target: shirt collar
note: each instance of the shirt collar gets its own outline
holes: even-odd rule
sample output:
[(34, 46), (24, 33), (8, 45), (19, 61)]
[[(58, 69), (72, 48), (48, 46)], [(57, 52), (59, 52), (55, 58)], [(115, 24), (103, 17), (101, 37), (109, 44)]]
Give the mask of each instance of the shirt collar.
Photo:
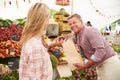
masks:
[(84, 25), (80, 30), (80, 32), (76, 35), (82, 36), (83, 32), (85, 28)]

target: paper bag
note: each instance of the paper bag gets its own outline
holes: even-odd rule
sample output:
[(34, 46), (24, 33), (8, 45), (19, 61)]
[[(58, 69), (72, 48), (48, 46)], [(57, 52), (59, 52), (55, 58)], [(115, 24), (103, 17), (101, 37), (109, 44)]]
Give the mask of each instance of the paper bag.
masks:
[(57, 72), (58, 70), (59, 77), (67, 77), (72, 76), (72, 73), (70, 67), (69, 68), (68, 64), (60, 64), (62, 65), (57, 65)]
[(66, 59), (67, 60), (69, 67), (70, 65), (71, 70), (75, 70), (76, 68), (73, 64), (77, 63), (84, 64), (83, 58), (81, 57), (80, 53), (77, 52), (79, 51), (77, 51), (73, 41), (69, 39), (70, 40), (68, 40), (62, 44), (63, 48), (64, 53), (65, 51)]

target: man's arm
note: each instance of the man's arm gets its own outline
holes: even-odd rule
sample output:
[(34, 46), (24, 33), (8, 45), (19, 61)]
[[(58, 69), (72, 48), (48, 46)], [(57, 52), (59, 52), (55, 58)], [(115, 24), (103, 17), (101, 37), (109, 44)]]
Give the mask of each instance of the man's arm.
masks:
[(97, 63), (97, 62), (94, 61), (90, 59), (91, 60), (87, 60), (89, 61), (85, 64), (82, 64), (82, 65), (78, 63), (79, 64), (74, 64), (78, 70), (82, 70), (90, 68), (91, 66)]

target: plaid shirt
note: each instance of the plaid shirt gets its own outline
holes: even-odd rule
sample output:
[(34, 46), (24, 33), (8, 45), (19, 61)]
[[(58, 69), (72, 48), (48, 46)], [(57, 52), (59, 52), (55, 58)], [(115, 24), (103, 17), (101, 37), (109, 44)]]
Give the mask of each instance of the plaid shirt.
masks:
[(30, 39), (22, 48), (21, 56), (20, 58), (19, 73), (19, 80), (52, 80), (53, 73), (52, 68), (52, 66), (49, 55), (46, 49), (43, 45), (41, 40), (42, 39), (37, 37)]
[(102, 62), (108, 58), (114, 55), (115, 55), (115, 53), (113, 49), (111, 48), (106, 40), (105, 41), (103, 37), (96, 28), (88, 27), (83, 27), (80, 31), (78, 35), (77, 33), (73, 39), (74, 41), (78, 46), (79, 48), (81, 53), (88, 59), (92, 59), (92, 60), (100, 63), (101, 62)]

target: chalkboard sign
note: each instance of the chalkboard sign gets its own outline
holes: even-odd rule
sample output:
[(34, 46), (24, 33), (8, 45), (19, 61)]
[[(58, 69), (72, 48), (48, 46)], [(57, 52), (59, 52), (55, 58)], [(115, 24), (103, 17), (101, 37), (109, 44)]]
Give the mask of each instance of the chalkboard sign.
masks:
[(19, 58), (15, 57), (16, 58), (12, 57), (14, 58), (9, 58), (8, 65), (9, 68), (12, 69), (18, 69), (19, 67)]
[(19, 41), (18, 35), (16, 34), (12, 34), (11, 39), (17, 41)]

